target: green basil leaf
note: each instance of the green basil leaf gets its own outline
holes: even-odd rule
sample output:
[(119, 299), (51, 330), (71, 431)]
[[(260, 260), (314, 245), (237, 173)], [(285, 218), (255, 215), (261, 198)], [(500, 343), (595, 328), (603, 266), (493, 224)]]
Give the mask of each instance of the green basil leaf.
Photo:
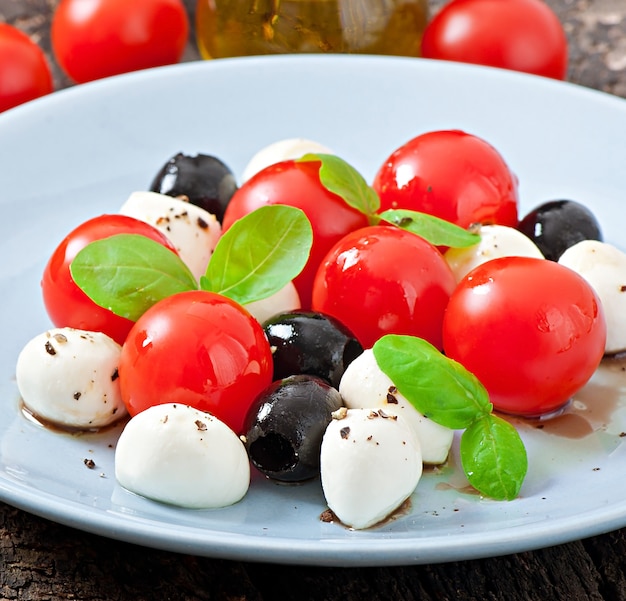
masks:
[(284, 205), (266, 205), (252, 212), (235, 222), (221, 237), (210, 260), (205, 276), (201, 278), (200, 285), (202, 289), (225, 295), (242, 304), (253, 302), (270, 296), (285, 286), (300, 273), (308, 260), (313, 238), (312, 227), (304, 212), (297, 208)]
[(70, 266), (71, 275), (78, 286), (98, 305), (108, 309), (120, 316), (135, 321), (152, 305), (166, 297), (176, 293), (199, 288), (195, 278), (180, 257), (159, 243), (142, 235), (134, 234), (119, 234), (92, 242), (78, 252)]
[(469, 426), (477, 419), (491, 412), (492, 408), (487, 392), (477, 378), (458, 363), (446, 357), (437, 349), (425, 340), (413, 336), (385, 335), (374, 344), (373, 352), (379, 367), (392, 381), (402, 395), (421, 413), (439, 424), (452, 429), (461, 429)]
[(322, 161), (319, 173), (321, 183), (326, 189), (342, 198), (348, 205), (369, 216), (374, 215), (380, 207), (380, 200), (375, 190), (369, 186), (360, 173), (344, 160), (332, 154), (318, 154), (308, 153), (297, 161)]
[(478, 419), (463, 432), (460, 443), (460, 453), (462, 465), (470, 484), (483, 494), (497, 500), (511, 500), (517, 497), (527, 472), (528, 462), (525, 447), (516, 429), (502, 418), (489, 414)]
[(480, 240), (480, 236), (447, 221), (428, 214), (409, 210), (399, 209), (385, 211), (380, 214), (380, 218), (396, 226), (416, 234), (425, 239), (435, 246), (443, 246), (457, 248), (463, 248), (477, 244)]

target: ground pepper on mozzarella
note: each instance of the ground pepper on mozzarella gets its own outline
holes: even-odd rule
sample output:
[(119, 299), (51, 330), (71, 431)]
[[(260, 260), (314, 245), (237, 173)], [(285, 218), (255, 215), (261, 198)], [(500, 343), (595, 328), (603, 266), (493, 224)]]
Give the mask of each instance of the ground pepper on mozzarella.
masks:
[(404, 504), (414, 491), (421, 477), (423, 468), (419, 442), (413, 430), (402, 416), (389, 413), (381, 409), (348, 409), (344, 407), (334, 413), (323, 437), (320, 456), (320, 472), (323, 491), (329, 508), (343, 524), (354, 529), (363, 529), (371, 527), (384, 520)]
[(120, 209), (120, 213), (143, 221), (157, 228), (168, 237), (178, 252), (180, 257), (189, 268), (198, 281), (205, 273), (210, 259), (214, 249), (221, 235), (221, 226), (214, 215), (199, 207), (183, 200), (154, 192), (137, 191), (132, 193)]
[(39, 419), (64, 427), (80, 429), (95, 429), (109, 425), (126, 415), (126, 409), (121, 399), (118, 376), (118, 368), (121, 346), (103, 333), (67, 328), (53, 328), (36, 336), (27, 343), (19, 354), (16, 367), (17, 386), (26, 409)]
[(207, 509), (223, 507), (236, 503), (246, 495), (250, 481), (250, 467), (247, 454), (242, 441), (225, 423), (208, 413), (200, 411), (186, 405), (169, 403), (153, 406), (134, 416), (125, 427), (117, 443), (115, 455), (115, 476), (120, 485), (130, 491), (153, 500), (186, 508)]
[(419, 413), (397, 389), (389, 377), (383, 373), (376, 362), (372, 349), (366, 349), (363, 353), (353, 360), (347, 368), (340, 382), (339, 391), (347, 408), (380, 408), (387, 412), (401, 415), (411, 426), (420, 442), (422, 459), (427, 464), (441, 464), (445, 462), (452, 444), (454, 432), (450, 429), (440, 425)]

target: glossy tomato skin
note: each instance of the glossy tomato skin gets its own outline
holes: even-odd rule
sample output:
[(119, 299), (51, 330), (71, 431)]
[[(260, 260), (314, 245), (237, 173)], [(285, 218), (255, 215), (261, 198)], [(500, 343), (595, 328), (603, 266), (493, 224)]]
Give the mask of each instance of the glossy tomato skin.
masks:
[(0, 112), (7, 110), (23, 103), (45, 95), (53, 91), (53, 81), (49, 65), (43, 52), (25, 33), (6, 23), (0, 23)]
[(51, 29), (52, 46), (55, 57), (66, 74), (77, 83), (81, 83), (132, 71), (180, 62), (189, 34), (189, 24), (184, 4), (179, 0), (61, 0), (54, 12)]
[(565, 32), (557, 16), (547, 4), (541, 0), (451, 0), (433, 18), (426, 27), (422, 40), (422, 57), (449, 60), (509, 69), (557, 79), (565, 79), (568, 65), (568, 47)]
[(70, 272), (71, 263), (79, 251), (93, 241), (124, 233), (139, 234), (150, 238), (176, 252), (174, 247), (164, 234), (149, 224), (124, 215), (113, 214), (98, 216), (80, 224), (65, 237), (54, 251), (45, 267), (41, 283), (45, 308), (53, 324), (58, 327), (66, 327), (103, 332), (122, 344), (134, 322), (116, 315), (107, 309), (95, 304), (75, 283)]
[(438, 348), (442, 347), (442, 324), (444, 312), (451, 294), (455, 287), (455, 278), (439, 250), (423, 239), (411, 233), (392, 226), (379, 225), (363, 228), (347, 235), (331, 249), (317, 272), (313, 292), (313, 309), (335, 317), (355, 335), (364, 348), (370, 348), (384, 334), (402, 334), (418, 336), (427, 340)]
[(313, 232), (313, 243), (309, 259), (302, 272), (293, 282), (298, 290), (303, 311), (310, 308), (313, 283), (318, 266), (332, 246), (348, 233), (367, 225), (369, 221), (365, 215), (349, 206), (342, 198), (330, 192), (321, 184), (319, 176), (320, 163), (316, 161), (304, 162), (289, 160), (268, 167), (247, 180), (235, 193), (226, 209), (223, 222), (223, 231), (227, 230), (236, 220), (264, 205), (283, 204), (300, 208), (310, 220)]
[(252, 401), (271, 383), (273, 370), (271, 350), (261, 326), (248, 312), (235, 302), (221, 295), (204, 291), (192, 291), (176, 294), (157, 303), (140, 317), (130, 332), (122, 349), (119, 368), (121, 394), (130, 414), (134, 415), (155, 404), (170, 403), (181, 403), (212, 414), (223, 421), (238, 434), (243, 434), (244, 420)]
[(443, 322), (443, 341), (445, 354), (463, 365), (483, 383), (496, 410), (523, 416), (539, 416), (557, 411), (589, 380), (603, 357), (606, 337), (606, 324), (601, 304), (593, 289), (575, 272), (552, 261), (523, 257), (506, 257), (492, 260), (472, 270), (460, 283), (450, 299)]
[(473, 224), (496, 224), (514, 227), (518, 221), (518, 180), (499, 152), (489, 143), (477, 136), (458, 130), (437, 130), (418, 135), (394, 151), (381, 166), (375, 176), (373, 184), (381, 199), (381, 211), (389, 209), (409, 209), (434, 215), (465, 228)]

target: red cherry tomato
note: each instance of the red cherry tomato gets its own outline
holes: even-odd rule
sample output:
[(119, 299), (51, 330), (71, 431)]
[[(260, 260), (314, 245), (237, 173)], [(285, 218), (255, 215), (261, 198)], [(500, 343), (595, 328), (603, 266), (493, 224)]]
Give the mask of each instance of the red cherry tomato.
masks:
[(416, 235), (392, 226), (381, 226), (363, 228), (347, 235), (331, 249), (318, 271), (313, 290), (313, 309), (333, 316), (351, 330), (365, 348), (369, 348), (384, 334), (402, 334), (419, 336), (441, 349), (442, 343), (442, 323), (444, 311), (455, 285), (455, 279), (448, 265), (435, 247)]
[(441, 9), (428, 24), (422, 38), (422, 57), (449, 60), (504, 68), (564, 80), (567, 73), (568, 54), (567, 39), (559, 19), (549, 6), (541, 0), (452, 0)]
[(7, 110), (23, 103), (45, 95), (53, 91), (53, 82), (51, 72), (44, 53), (26, 34), (14, 27), (5, 23), (0, 23), (0, 112)]
[(487, 389), (495, 409), (505, 412), (525, 416), (536, 416), (553, 412), (562, 407), (591, 377), (604, 354), (606, 331), (604, 315), (599, 299), (585, 280), (573, 271), (552, 261), (520, 257), (505, 257), (487, 262), (471, 271), (460, 283), (450, 299), (443, 323), (444, 352), (474, 373)]
[(188, 39), (189, 25), (184, 4), (179, 0), (61, 0), (53, 16), (51, 31), (52, 46), (55, 57), (66, 74), (77, 83), (81, 83), (136, 70), (176, 63), (180, 61)]
[(174, 252), (175, 248), (165, 235), (149, 224), (127, 216), (114, 214), (99, 216), (84, 222), (67, 235), (52, 254), (45, 268), (41, 284), (45, 308), (53, 324), (58, 327), (68, 327), (103, 332), (121, 344), (134, 322), (116, 315), (107, 309), (95, 304), (75, 283), (70, 272), (70, 265), (78, 252), (93, 241), (105, 238), (115, 234), (128, 233), (144, 235), (162, 244)]
[(303, 309), (310, 308), (312, 286), (318, 266), (332, 246), (348, 233), (369, 224), (365, 215), (347, 205), (342, 198), (328, 191), (321, 183), (319, 177), (320, 162), (300, 162), (289, 160), (268, 167), (249, 179), (235, 192), (225, 212), (223, 223), (223, 231), (227, 230), (233, 222), (263, 205), (283, 204), (300, 208), (310, 220), (313, 232), (313, 243), (308, 262), (302, 272), (294, 281)]
[(193, 291), (176, 294), (154, 305), (140, 317), (130, 332), (122, 350), (119, 367), (121, 396), (132, 416), (154, 405), (169, 402), (185, 404), (210, 413), (223, 421), (237, 433), (242, 434), (245, 417), (252, 402), (271, 383), (273, 370), (271, 350), (261, 326), (248, 312), (235, 302), (221, 295), (204, 291)]
[(430, 131), (412, 139), (394, 151), (379, 169), (372, 185), (381, 198), (381, 211), (389, 209), (408, 209), (434, 215), (465, 228), (477, 223), (516, 226), (518, 221), (518, 201), (517, 178), (511, 171), (498, 151), (484, 140), (476, 136), (457, 130)]

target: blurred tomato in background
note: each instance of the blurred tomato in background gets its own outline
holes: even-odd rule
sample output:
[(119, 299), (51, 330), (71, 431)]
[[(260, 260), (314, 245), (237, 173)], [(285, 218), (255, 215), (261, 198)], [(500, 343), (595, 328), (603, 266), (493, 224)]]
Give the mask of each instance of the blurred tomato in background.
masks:
[(61, 0), (54, 13), (51, 28), (52, 48), (56, 59), (63, 70), (74, 82), (81, 83), (132, 71), (176, 63), (180, 61), (189, 37), (189, 21), (185, 5), (179, 0)]
[(0, 112), (7, 110), (28, 101), (47, 94), (53, 91), (53, 82), (50, 68), (43, 51), (22, 31), (6, 23), (0, 23)]
[(543, 0), (452, 0), (443, 6), (427, 25), (422, 40), (422, 56), (426, 58), (450, 60), (508, 69), (559, 79), (565, 79), (568, 65), (568, 43), (563, 27), (558, 17)]

